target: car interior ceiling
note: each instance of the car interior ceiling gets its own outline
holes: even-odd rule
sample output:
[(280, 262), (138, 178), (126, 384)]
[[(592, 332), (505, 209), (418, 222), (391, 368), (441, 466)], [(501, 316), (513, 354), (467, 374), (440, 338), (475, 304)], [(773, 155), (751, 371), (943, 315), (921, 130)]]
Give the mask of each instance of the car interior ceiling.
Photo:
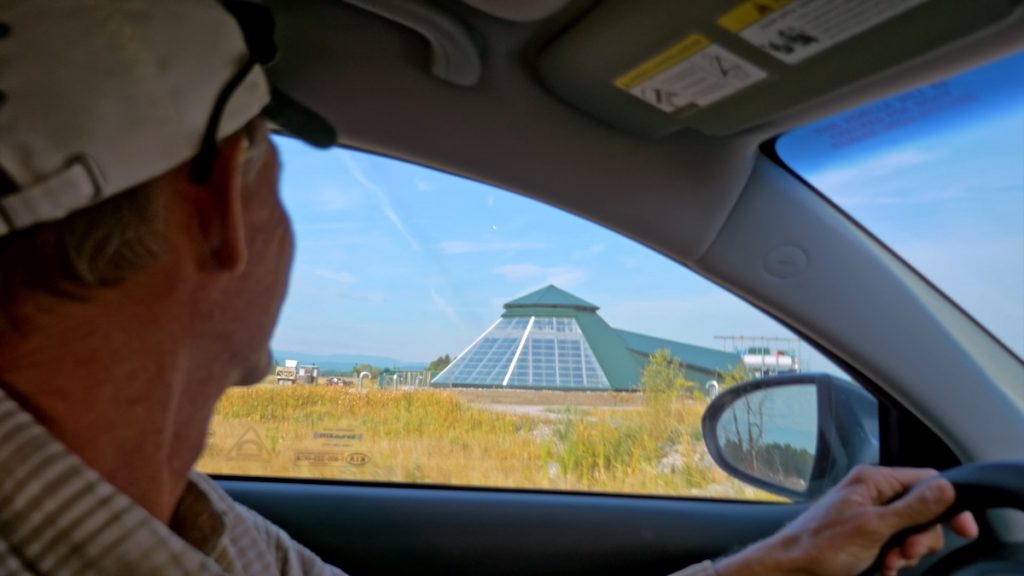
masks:
[[(278, 18), (281, 59), (269, 70), (277, 84), (333, 121), (344, 145), (397, 157), (493, 184), (574, 212), (641, 241), (686, 264), (698, 258), (716, 235), (747, 180), (761, 144), (781, 132), (850, 107), (951, 75), (1020, 48), (1023, 43), (1024, 7), (1019, 0), (931, 0), (799, 66), (785, 66), (714, 25), (715, 18), (736, 4), (721, 0), (536, 1), (524, 3), (521, 10), (498, 8), (499, 2), (446, 0), (421, 4), (412, 19), (378, 7), (399, 4), (369, 0), (268, 1)], [(613, 87), (611, 78), (695, 29), (769, 71), (771, 80), (679, 120)], [(438, 54), (438, 46), (458, 33), (472, 39), (481, 68), (473, 85), (460, 85), (431, 74), (432, 59), (456, 59), (459, 54)], [(631, 206), (625, 211), (613, 200), (629, 189)]]

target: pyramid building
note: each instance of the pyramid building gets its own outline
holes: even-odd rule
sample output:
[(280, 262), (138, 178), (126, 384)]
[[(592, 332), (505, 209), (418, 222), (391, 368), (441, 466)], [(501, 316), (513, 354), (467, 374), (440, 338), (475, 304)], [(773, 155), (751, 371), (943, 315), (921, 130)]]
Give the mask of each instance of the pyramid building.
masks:
[(431, 381), (436, 387), (495, 387), (555, 390), (605, 390), (626, 391), (638, 389), (642, 370), (652, 353), (665, 348), (684, 365), (684, 377), (701, 385), (742, 363), (740, 355), (672, 341), (613, 328), (597, 314), (599, 307), (553, 285), (549, 285), (505, 304), (501, 317)]

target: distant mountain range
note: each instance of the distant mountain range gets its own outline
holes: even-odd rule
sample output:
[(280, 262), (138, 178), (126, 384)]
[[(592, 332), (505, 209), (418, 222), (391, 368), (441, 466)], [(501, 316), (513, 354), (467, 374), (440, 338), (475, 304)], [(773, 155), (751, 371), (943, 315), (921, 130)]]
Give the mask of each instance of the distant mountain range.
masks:
[(388, 368), (412, 371), (425, 369), (428, 363), (424, 362), (405, 361), (389, 357), (357, 354), (346, 354), (342, 353), (326, 355), (310, 354), (292, 351), (273, 350), (272, 354), (276, 363), (283, 364), (285, 360), (296, 360), (301, 364), (315, 364), (322, 370), (351, 371), (356, 365), (367, 364), (380, 368)]

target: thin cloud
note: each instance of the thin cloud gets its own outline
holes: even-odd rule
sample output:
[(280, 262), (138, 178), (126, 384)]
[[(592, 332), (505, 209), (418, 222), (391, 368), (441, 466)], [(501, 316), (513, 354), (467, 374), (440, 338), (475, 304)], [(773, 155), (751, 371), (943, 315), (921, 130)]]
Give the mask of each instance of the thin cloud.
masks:
[(462, 321), (455, 309), (433, 288), (431, 290), (431, 295), (435, 308), (443, 313), (454, 322), (461, 325)]
[(363, 193), (358, 190), (344, 187), (334, 183), (321, 182), (315, 185), (312, 189), (312, 194), (316, 209), (320, 211), (333, 212), (350, 210), (358, 206), (362, 201)]
[(453, 255), (475, 253), (504, 252), (522, 250), (529, 250), (543, 248), (542, 244), (523, 242), (481, 242), (450, 240), (441, 242), (436, 246), (440, 252), (447, 255)]
[(357, 282), (357, 278), (351, 273), (343, 271), (335, 271), (325, 268), (317, 268), (313, 272), (319, 276), (336, 282), (345, 285), (350, 285)]
[(866, 181), (897, 175), (911, 168), (923, 165), (940, 158), (941, 154), (921, 149), (901, 149), (867, 158), (859, 162), (845, 163), (840, 166), (825, 169), (808, 175), (809, 179), (818, 187), (831, 195), (840, 190), (844, 190), (848, 188), (858, 189), (863, 187)]
[(363, 293), (351, 293), (343, 294), (341, 297), (351, 300), (373, 303), (381, 303), (387, 301), (387, 295), (381, 292), (367, 292)]
[(785, 328), (733, 295), (713, 287), (699, 293), (676, 297), (659, 297), (616, 301), (612, 299), (596, 302), (602, 305), (601, 313), (612, 326), (619, 328), (702, 346), (720, 348), (722, 343), (713, 336), (742, 334), (754, 337), (792, 336)]
[(545, 267), (533, 264), (509, 264), (495, 268), (494, 272), (508, 281), (539, 281), (545, 284), (553, 284), (564, 287), (572, 286), (576, 284), (586, 276), (585, 270), (576, 267), (560, 266)]
[(421, 251), (420, 243), (409, 233), (406, 227), (394, 209), (385, 191), (369, 179), (356, 162), (350, 153), (343, 152), (342, 157), (351, 175), (361, 184), (367, 189), (374, 193), (378, 202), (379, 206), (386, 216), (408, 242), (414, 251)]
[(574, 259), (586, 259), (601, 255), (606, 249), (606, 243), (596, 243), (590, 245), (585, 248), (576, 251), (572, 254)]
[(336, 231), (340, 230), (353, 231), (363, 229), (363, 224), (356, 222), (333, 222), (331, 223), (303, 224), (293, 224), (295, 230), (312, 231)]
[(619, 259), (620, 262), (623, 268), (629, 270), (640, 268), (642, 264), (642, 259), (636, 256), (626, 256)]
[(416, 178), (414, 181), (414, 185), (417, 191), (423, 192), (430, 191), (437, 189), (437, 185), (434, 183), (424, 179), (420, 178)]
[(840, 192), (832, 194), (826, 187), (822, 189), (844, 207), (865, 206), (881, 206), (919, 204), (924, 204), (959, 198), (964, 195), (964, 191), (954, 188), (909, 192), (896, 194), (883, 192), (873, 193), (860, 191), (849, 193)]

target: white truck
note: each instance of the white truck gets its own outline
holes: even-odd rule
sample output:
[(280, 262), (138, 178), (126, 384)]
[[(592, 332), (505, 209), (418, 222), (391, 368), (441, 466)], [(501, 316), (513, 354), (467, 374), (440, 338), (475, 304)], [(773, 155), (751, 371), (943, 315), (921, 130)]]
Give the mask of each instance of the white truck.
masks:
[(284, 366), (278, 366), (275, 372), (277, 384), (281, 385), (304, 384), (314, 384), (318, 383), (319, 369), (315, 364), (300, 365), (297, 360), (285, 360)]
[(800, 370), (799, 362), (792, 352), (774, 349), (769, 347), (749, 347), (742, 354), (742, 361), (749, 374), (761, 377), (790, 372), (796, 372)]

